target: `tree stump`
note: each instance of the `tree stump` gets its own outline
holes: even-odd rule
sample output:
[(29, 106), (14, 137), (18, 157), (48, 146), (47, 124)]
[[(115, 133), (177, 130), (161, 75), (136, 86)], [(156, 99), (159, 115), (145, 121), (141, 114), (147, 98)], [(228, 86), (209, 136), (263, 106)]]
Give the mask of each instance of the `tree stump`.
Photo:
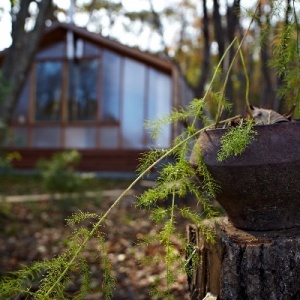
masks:
[[(203, 236), (198, 228), (192, 225), (188, 225), (187, 231), (189, 244), (191, 245), (191, 249), (195, 249), (198, 254), (198, 258), (196, 266), (194, 266), (192, 273), (188, 273), (188, 278), (191, 300), (202, 299), (209, 295), (209, 299), (228, 300), (238, 299), (243, 300), (249, 299), (253, 300), (258, 299), (273, 300), (295, 300), (300, 299), (300, 232), (299, 228), (271, 231), (247, 231), (238, 229), (232, 226), (230, 222), (225, 218), (221, 218), (216, 221), (212, 221), (208, 222), (208, 226), (215, 229), (216, 235), (215, 243), (209, 243), (205, 241)], [(187, 267), (191, 268), (192, 260), (188, 260)]]

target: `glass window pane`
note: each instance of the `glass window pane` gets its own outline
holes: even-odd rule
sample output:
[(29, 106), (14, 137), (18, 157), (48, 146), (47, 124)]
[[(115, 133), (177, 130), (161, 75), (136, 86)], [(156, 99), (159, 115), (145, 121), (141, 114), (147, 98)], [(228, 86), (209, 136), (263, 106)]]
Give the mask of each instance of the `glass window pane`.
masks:
[(56, 121), (60, 120), (61, 110), (62, 79), (62, 63), (55, 61), (37, 62), (36, 69), (36, 120), (41, 121)]
[(36, 56), (36, 58), (40, 59), (51, 58), (62, 58), (66, 57), (65, 50), (65, 44), (61, 42), (62, 43), (57, 43), (38, 52)]
[(96, 137), (95, 132), (96, 134), (96, 130), (95, 128), (85, 127), (83, 128), (78, 127), (74, 128), (66, 128), (65, 133), (65, 147), (68, 148), (94, 148), (96, 144)]
[(59, 127), (43, 127), (39, 128), (34, 128), (32, 131), (32, 147), (49, 148), (56, 148), (60, 147), (60, 133), (61, 131)]
[[(149, 77), (148, 114), (147, 119), (153, 120), (161, 118), (171, 113), (172, 106), (171, 98), (172, 94), (171, 85), (172, 85), (170, 76), (151, 68), (149, 71)], [(153, 147), (164, 148), (169, 147), (171, 140), (171, 126), (167, 124), (159, 135), (156, 140), (151, 140), (150, 136), (148, 136), (148, 146)]]
[(80, 120), (85, 121), (92, 120), (96, 120), (97, 116), (97, 98), (98, 76), (98, 70), (99, 62), (96, 58), (92, 60), (83, 60), (75, 62), (69, 64), (69, 120)]
[(118, 147), (118, 127), (102, 127), (100, 130), (100, 148), (111, 149), (119, 148)]
[(17, 106), (14, 112), (13, 119), (14, 121), (18, 121), (20, 124), (24, 123), (28, 121), (29, 97), (29, 78), (28, 78), (25, 85), (22, 90), (20, 97), (19, 97)]
[(124, 68), (124, 93), (122, 117), (122, 129), (123, 147), (128, 148), (143, 148), (144, 118), (145, 89), (146, 67), (142, 64), (126, 58)]
[(86, 42), (84, 42), (84, 55), (87, 56), (99, 56), (100, 54), (100, 48), (90, 43)]
[(120, 56), (109, 51), (103, 51), (103, 58), (102, 81), (102, 91), (101, 104), (100, 111), (102, 120), (108, 120), (119, 121), (119, 112), (120, 92), (121, 86), (120, 88), (121, 65), (121, 58)]

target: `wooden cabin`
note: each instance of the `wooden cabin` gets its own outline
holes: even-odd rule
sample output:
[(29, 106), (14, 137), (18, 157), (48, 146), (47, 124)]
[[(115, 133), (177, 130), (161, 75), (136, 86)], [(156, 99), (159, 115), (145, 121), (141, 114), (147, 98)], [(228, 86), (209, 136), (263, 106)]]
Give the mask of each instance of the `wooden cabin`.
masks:
[(71, 24), (58, 23), (47, 28), (32, 65), (31, 71), (14, 113), (11, 129), (6, 146), (8, 151), (18, 151), (23, 159), (14, 163), (16, 169), (34, 169), (37, 160), (41, 158), (49, 158), (56, 152), (71, 149), (78, 149), (82, 157), (79, 169), (83, 171), (135, 171), (141, 153), (154, 147), (167, 148), (176, 133), (175, 126), (167, 126), (155, 141), (144, 128), (145, 119), (157, 119), (171, 112), (172, 108), (183, 105), (181, 85), (175, 69), (169, 61), (124, 45)]

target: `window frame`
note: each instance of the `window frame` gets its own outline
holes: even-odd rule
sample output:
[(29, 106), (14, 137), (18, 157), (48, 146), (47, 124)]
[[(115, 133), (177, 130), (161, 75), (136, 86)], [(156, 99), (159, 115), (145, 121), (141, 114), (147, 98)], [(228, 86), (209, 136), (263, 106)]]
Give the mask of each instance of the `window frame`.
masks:
[[(96, 127), (95, 142), (93, 149), (112, 149), (141, 150), (141, 148), (132, 148), (124, 147), (122, 133), (122, 119), (124, 95), (124, 79), (125, 59), (131, 59), (135, 60), (143, 65), (145, 69), (145, 82), (144, 95), (142, 101), (144, 106), (143, 111), (143, 116), (145, 120), (148, 116), (149, 102), (151, 97), (149, 96), (150, 82), (150, 69), (152, 68), (160, 72), (169, 76), (171, 83), (171, 89), (170, 93), (171, 97), (169, 101), (172, 107), (173, 103), (172, 99), (173, 93), (173, 78), (171, 74), (135, 58), (126, 56), (114, 50), (99, 46), (99, 50), (97, 55), (83, 55), (79, 60), (91, 60), (98, 59), (97, 86), (97, 110), (95, 120), (69, 120), (68, 105), (68, 96), (69, 76), (68, 71), (69, 65), (69, 61), (66, 56), (58, 56), (44, 57), (40, 58), (36, 57), (33, 63), (29, 79), (29, 84), (28, 117), (25, 123), (21, 123), (17, 120), (12, 123), (17, 127), (22, 127), (27, 126), (27, 143), (28, 147), (32, 147), (33, 143), (33, 132), (36, 128), (60, 126), (59, 148), (66, 148), (66, 128), (81, 127)], [(56, 121), (35, 120), (36, 90), (36, 64), (45, 61), (57, 61), (62, 62), (62, 74), (61, 113), (60, 120)], [(120, 71), (119, 104), (119, 120), (105, 120), (101, 119), (103, 74), (103, 51), (110, 51), (120, 57)], [(101, 147), (100, 138), (100, 131), (106, 128), (118, 131), (116, 147), (111, 148)], [(149, 148), (149, 135), (145, 129), (143, 129), (143, 135), (142, 148), (145, 149)], [(65, 49), (66, 51), (66, 43), (63, 41)], [(90, 43), (85, 40), (84, 43)], [(91, 149), (87, 147), (86, 149)]]

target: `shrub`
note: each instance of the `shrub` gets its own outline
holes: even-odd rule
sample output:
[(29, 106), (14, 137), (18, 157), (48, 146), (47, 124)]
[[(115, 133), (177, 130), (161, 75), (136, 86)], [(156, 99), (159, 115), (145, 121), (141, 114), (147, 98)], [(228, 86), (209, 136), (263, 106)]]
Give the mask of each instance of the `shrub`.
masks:
[(83, 181), (81, 177), (76, 173), (75, 168), (76, 164), (80, 161), (80, 155), (76, 150), (72, 150), (55, 154), (51, 160), (39, 160), (37, 164), (37, 169), (41, 171), (42, 183), (48, 191), (52, 193), (57, 192), (67, 193), (76, 192), (80, 191), (83, 185)]

